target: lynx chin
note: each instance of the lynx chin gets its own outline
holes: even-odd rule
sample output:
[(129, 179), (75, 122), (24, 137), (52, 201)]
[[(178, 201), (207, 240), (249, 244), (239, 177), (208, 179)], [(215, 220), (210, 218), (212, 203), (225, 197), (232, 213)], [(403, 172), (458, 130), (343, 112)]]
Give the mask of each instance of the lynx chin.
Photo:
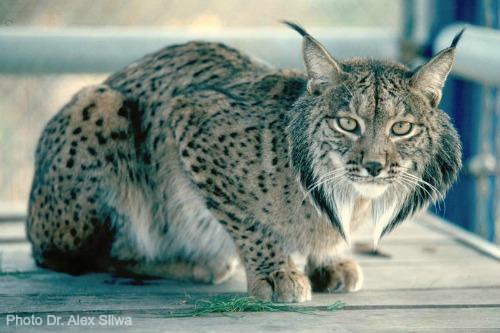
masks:
[[(239, 261), (245, 266), (249, 294), (262, 299), (283, 302), (303, 302), (311, 299), (311, 291), (353, 292), (361, 288), (363, 276), (358, 263), (342, 256), (342, 250), (359, 223), (370, 222), (375, 225), (375, 241), (433, 201), (441, 199), (454, 181), (461, 166), (461, 150), (458, 136), (447, 115), (438, 108), (443, 86), (454, 61), (456, 46), (463, 32), (457, 35), (449, 47), (415, 70), (394, 62), (357, 58), (337, 61), (320, 43), (297, 24), (284, 22), (302, 36), (305, 72), (271, 68), (224, 44), (196, 42), (170, 46), (146, 56), (106, 79), (102, 84), (81, 89), (46, 125), (36, 149), (36, 169), (29, 201), (28, 234), (36, 261), (40, 266), (73, 274), (95, 271), (111, 271), (214, 283), (229, 279)], [(296, 251), (308, 258), (303, 270), (290, 257)]]

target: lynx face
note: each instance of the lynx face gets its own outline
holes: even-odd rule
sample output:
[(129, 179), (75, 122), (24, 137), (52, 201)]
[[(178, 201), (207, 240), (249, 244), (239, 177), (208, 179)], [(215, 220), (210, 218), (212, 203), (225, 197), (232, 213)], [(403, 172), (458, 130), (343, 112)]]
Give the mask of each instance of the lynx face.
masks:
[(455, 47), (461, 34), (457, 35), (451, 46), (438, 54), (426, 64), (412, 72), (401, 64), (365, 59), (354, 59), (338, 63), (322, 45), (300, 28), (292, 25), (304, 38), (304, 59), (309, 79), (307, 95), (298, 101), (292, 115), (290, 130), (293, 138), (292, 161), (297, 169), (303, 186), (318, 208), (325, 212), (345, 236), (356, 198), (372, 200), (372, 214), (379, 237), (429, 203), (442, 198), (455, 179), (461, 164), (460, 142), (457, 134), (445, 113), (437, 109), (444, 83), (454, 61)]
[[(353, 78), (348, 78), (340, 85), (331, 89), (322, 96), (316, 112), (326, 115), (318, 125), (321, 130), (312, 133), (314, 140), (321, 142), (320, 149), (326, 161), (318, 161), (319, 165), (325, 165), (325, 169), (341, 170), (339, 178), (352, 185), (361, 196), (376, 197), (382, 194), (395, 179), (398, 173), (398, 167), (404, 164), (396, 145), (404, 136), (397, 136), (392, 129), (403, 126), (413, 127), (402, 122), (413, 124), (414, 120), (404, 114), (404, 107), (390, 99), (383, 100), (375, 93), (380, 90), (376, 83), (376, 79), (369, 73), (364, 72), (361, 83)], [(408, 128), (405, 136), (409, 137), (414, 129)]]
[[(443, 121), (439, 115), (435, 115), (422, 97), (411, 91), (408, 72), (403, 68), (386, 64), (372, 62), (365, 65), (352, 64), (347, 66), (350, 71), (340, 84), (327, 90), (324, 94), (318, 97), (317, 106), (311, 112), (318, 115), (318, 120), (312, 123), (312, 140), (319, 143), (319, 152), (312, 154), (320, 157), (317, 162), (319, 167), (318, 174), (325, 175), (331, 170), (338, 170), (336, 181), (350, 184), (363, 197), (376, 198), (382, 195), (391, 186), (405, 193), (416, 178), (421, 177), (433, 149), (434, 138), (438, 137), (440, 129), (431, 124)], [(368, 66), (372, 66), (381, 71), (373, 70)]]

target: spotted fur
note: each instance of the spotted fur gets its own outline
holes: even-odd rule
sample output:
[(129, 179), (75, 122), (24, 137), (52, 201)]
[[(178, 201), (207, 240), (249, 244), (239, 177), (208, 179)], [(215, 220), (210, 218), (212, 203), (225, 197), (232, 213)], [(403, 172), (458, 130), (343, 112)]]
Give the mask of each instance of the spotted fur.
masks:
[[(83, 89), (49, 121), (39, 142), (36, 154), (36, 169), (30, 197), (27, 228), (36, 261), (41, 266), (72, 273), (105, 270), (218, 283), (230, 277), (238, 257), (246, 269), (249, 293), (261, 298), (287, 302), (303, 301), (311, 299), (311, 281), (315, 290), (353, 291), (361, 288), (362, 274), (358, 264), (341, 256), (344, 241), (355, 227), (366, 220), (374, 220), (384, 234), (433, 199), (431, 185), (443, 193), (453, 182), (460, 164), (459, 141), (447, 117), (435, 107), (441, 91), (418, 88), (429, 79), (440, 89), (453, 59), (455, 45), (443, 54), (451, 59), (444, 75), (433, 76), (435, 69), (424, 67), (415, 72), (395, 63), (358, 59), (336, 62), (317, 41), (296, 25), (292, 25), (304, 38), (305, 73), (270, 68), (223, 44), (195, 42), (167, 47), (138, 61), (108, 78), (103, 84)], [(362, 185), (358, 178), (363, 176), (363, 157), (376, 158), (385, 157), (385, 172), (396, 180), (402, 167), (426, 181), (424, 185), (403, 184), (393, 181), (381, 192), (379, 179)], [(401, 113), (410, 114), (418, 123), (422, 131), (408, 140), (390, 141), (382, 129)], [(363, 119), (363, 134), (356, 136), (340, 132), (332, 122), (341, 112)], [(305, 274), (290, 257), (295, 251), (308, 257)], [(326, 176), (340, 167), (351, 170), (338, 179), (324, 182)]]

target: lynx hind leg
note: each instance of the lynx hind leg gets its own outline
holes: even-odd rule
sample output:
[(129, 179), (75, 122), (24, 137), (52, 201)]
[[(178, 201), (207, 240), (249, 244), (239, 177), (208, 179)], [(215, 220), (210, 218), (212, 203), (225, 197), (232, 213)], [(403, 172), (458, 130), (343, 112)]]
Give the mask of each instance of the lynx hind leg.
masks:
[(48, 123), (39, 141), (36, 153), (35, 175), (30, 195), (27, 224), (27, 232), (36, 262), (41, 266), (60, 271), (77, 274), (89, 271), (106, 269), (109, 252), (113, 238), (112, 221), (115, 217), (113, 210), (107, 207), (103, 193), (111, 187), (111, 180), (120, 171), (114, 161), (116, 151), (126, 149), (129, 143), (122, 138), (126, 135), (113, 135), (113, 133), (126, 133), (129, 127), (127, 118), (116, 116), (120, 110), (126, 111), (128, 107), (122, 95), (106, 86), (102, 85), (83, 89)]
[[(166, 143), (162, 147), (162, 153), (155, 161), (163, 166), (157, 180), (157, 196), (161, 197), (162, 205), (156, 207), (151, 217), (154, 222), (148, 235), (140, 239), (141, 248), (151, 247), (155, 250), (149, 251), (152, 255), (135, 260), (128, 268), (131, 272), (137, 274), (207, 283), (221, 283), (233, 275), (239, 262), (234, 243), (229, 235), (206, 207), (206, 202), (194, 185), (186, 176), (182, 165), (178, 159), (172, 157), (178, 156), (178, 149), (174, 144)], [(134, 241), (127, 238), (130, 234), (141, 234), (138, 229), (129, 231), (122, 237), (118, 236), (113, 249), (117, 257), (125, 257), (128, 245)], [(140, 227), (131, 223), (130, 228), (136, 228)]]
[(117, 270), (125, 272), (145, 276), (162, 278), (166, 278), (178, 280), (212, 284), (220, 284), (232, 277), (238, 264), (236, 260), (229, 262), (221, 263), (217, 266), (210, 264), (206, 264), (199, 262), (190, 262), (178, 260), (179, 261), (165, 262), (150, 262), (144, 261), (126, 264)]
[(354, 292), (361, 289), (363, 282), (363, 274), (359, 265), (353, 259), (331, 259), (324, 262), (318, 263), (312, 258), (310, 258), (306, 266), (306, 271), (312, 285), (313, 291), (320, 292)]

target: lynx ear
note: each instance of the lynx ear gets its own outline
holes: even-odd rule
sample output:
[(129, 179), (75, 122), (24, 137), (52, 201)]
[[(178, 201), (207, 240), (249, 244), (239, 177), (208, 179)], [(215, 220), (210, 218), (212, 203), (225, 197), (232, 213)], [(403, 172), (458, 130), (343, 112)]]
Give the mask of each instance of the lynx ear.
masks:
[(448, 75), (450, 72), (455, 59), (456, 47), (465, 29), (464, 27), (453, 39), (451, 46), (441, 51), (428, 62), (417, 69), (413, 74), (411, 78), (411, 85), (423, 93), (428, 97), (432, 107), (437, 107), (440, 101), (444, 85)]
[(321, 92), (322, 88), (329, 84), (334, 84), (339, 81), (343, 72), (338, 63), (319, 42), (305, 31), (300, 25), (286, 21), (281, 21), (303, 36), (303, 57), (307, 73), (309, 79), (307, 87), (309, 92), (313, 94)]

